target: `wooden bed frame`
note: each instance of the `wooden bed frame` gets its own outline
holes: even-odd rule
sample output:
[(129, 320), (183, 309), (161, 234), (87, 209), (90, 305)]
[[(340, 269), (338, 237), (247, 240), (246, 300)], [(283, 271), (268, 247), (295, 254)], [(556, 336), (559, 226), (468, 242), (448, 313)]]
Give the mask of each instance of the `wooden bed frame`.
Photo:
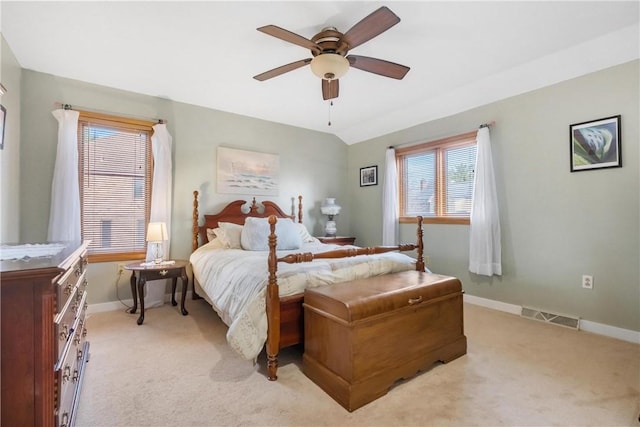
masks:
[[(278, 354), (280, 349), (304, 342), (304, 330), (303, 293), (289, 296), (280, 297), (277, 279), (277, 266), (278, 262), (293, 263), (307, 262), (316, 259), (342, 258), (363, 255), (371, 255), (394, 251), (417, 251), (416, 270), (424, 272), (422, 217), (417, 217), (417, 243), (392, 246), (382, 246), (359, 248), (346, 248), (316, 254), (308, 253), (292, 254), (279, 258), (276, 251), (277, 239), (275, 232), (277, 218), (289, 218), (302, 224), (302, 196), (298, 196), (298, 216), (286, 214), (277, 204), (270, 201), (262, 201), (263, 210), (260, 209), (254, 197), (247, 213), (241, 209), (247, 202), (243, 200), (232, 201), (217, 214), (204, 214), (204, 224), (199, 226), (198, 191), (194, 191), (192, 239), (192, 250), (194, 251), (201, 245), (207, 243), (207, 229), (217, 228), (219, 222), (228, 222), (243, 225), (247, 217), (269, 218), (270, 230), (269, 240), (268, 269), (269, 273), (266, 296), (266, 308), (268, 327), (267, 341), (265, 345), (267, 360), (267, 374), (269, 380), (277, 380)], [(193, 289), (193, 299), (202, 298), (195, 292), (195, 277), (192, 277)]]

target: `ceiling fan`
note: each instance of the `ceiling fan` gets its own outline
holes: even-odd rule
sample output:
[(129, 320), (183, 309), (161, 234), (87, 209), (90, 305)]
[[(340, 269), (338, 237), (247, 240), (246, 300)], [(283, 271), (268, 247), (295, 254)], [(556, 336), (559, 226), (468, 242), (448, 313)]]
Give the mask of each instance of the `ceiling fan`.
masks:
[(351, 67), (383, 76), (401, 80), (411, 68), (402, 65), (380, 59), (356, 55), (346, 55), (349, 51), (379, 35), (399, 22), (400, 18), (389, 9), (383, 6), (367, 16), (343, 34), (333, 27), (327, 27), (309, 39), (274, 25), (269, 25), (257, 28), (257, 30), (290, 43), (309, 49), (313, 57), (300, 60), (284, 65), (254, 76), (255, 80), (264, 81), (310, 64), (311, 69), (315, 75), (322, 79), (322, 94), (324, 100), (337, 98), (339, 93), (339, 80)]

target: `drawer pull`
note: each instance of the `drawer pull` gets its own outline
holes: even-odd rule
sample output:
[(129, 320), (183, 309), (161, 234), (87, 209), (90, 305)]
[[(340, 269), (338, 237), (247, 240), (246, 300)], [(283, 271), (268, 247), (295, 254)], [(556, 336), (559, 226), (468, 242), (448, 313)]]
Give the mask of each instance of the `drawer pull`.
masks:
[(60, 333), (60, 340), (62, 341), (66, 341), (68, 336), (68, 325), (64, 324), (62, 328), (63, 329)]
[(60, 426), (58, 427), (67, 427), (68, 419), (68, 413), (66, 412), (64, 412), (61, 418)]
[(422, 302), (423, 300), (422, 296), (417, 297), (419, 298), (411, 298), (408, 300), (408, 304), (410, 305), (414, 305)]
[(79, 373), (78, 370), (74, 370), (73, 376), (72, 378), (73, 382), (77, 382), (79, 377)]
[(168, 274), (168, 270), (164, 269), (166, 270), (162, 270), (158, 273), (162, 276), (164, 276)]
[(83, 353), (82, 349), (78, 349), (77, 352), (77, 358), (78, 360), (82, 359)]
[(72, 293), (74, 286), (74, 284), (69, 284), (65, 287), (64, 292), (64, 294), (68, 296), (69, 295)]
[(71, 373), (71, 369), (69, 365), (65, 366), (62, 377), (64, 383), (68, 381), (69, 381)]

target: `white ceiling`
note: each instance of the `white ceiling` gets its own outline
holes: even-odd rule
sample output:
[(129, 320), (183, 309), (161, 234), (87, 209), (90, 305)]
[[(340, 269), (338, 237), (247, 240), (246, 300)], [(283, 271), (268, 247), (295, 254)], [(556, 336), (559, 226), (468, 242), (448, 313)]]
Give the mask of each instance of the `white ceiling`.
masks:
[[(290, 2), (201, 1), (197, 2), (144, 1), (74, 2), (0, 1), (1, 32), (23, 68), (305, 128), (335, 134), (349, 145), (574, 77), (639, 58), (639, 2), (584, 1), (521, 2), (397, 1), (378, 2), (316, 1)], [(379, 58), (409, 66), (411, 70), (403, 80), (394, 80), (352, 68), (340, 81), (340, 95), (331, 109), (331, 126), (327, 126), (330, 106), (322, 99), (320, 81), (307, 66), (261, 83), (252, 76), (297, 60), (312, 57), (306, 49), (256, 31), (257, 27), (273, 24), (310, 39), (329, 24), (344, 33), (357, 22), (384, 4), (401, 18), (400, 23), (349, 53)]]

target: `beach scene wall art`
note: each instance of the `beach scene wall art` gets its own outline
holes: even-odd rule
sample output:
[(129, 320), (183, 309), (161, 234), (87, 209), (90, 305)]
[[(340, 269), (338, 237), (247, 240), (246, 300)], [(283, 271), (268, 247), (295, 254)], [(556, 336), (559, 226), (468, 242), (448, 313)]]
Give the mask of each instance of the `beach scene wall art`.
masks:
[(217, 193), (247, 194), (254, 195), (278, 195), (279, 179), (279, 155), (222, 147), (217, 147)]

